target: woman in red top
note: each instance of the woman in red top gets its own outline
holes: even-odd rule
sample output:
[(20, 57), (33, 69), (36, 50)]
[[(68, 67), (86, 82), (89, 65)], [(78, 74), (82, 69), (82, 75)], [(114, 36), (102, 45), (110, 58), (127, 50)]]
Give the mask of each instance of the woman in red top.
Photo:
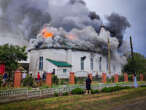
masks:
[(38, 83), (40, 80), (40, 75), (38, 71), (37, 77)]

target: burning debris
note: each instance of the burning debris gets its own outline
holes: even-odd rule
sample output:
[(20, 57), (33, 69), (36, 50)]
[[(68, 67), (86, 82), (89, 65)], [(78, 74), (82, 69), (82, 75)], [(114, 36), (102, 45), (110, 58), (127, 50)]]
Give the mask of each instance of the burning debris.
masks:
[[(87, 8), (86, 3), (82, 0), (62, 0), (60, 4), (58, 0), (21, 0), (0, 0), (0, 29), (4, 27), (9, 30), (10, 33), (20, 32), (17, 34), (25, 37), (23, 38), (29, 40), (32, 38), (37, 38), (34, 41), (33, 39), (32, 48), (47, 48), (51, 47), (62, 48), (72, 48), (92, 51), (99, 52), (104, 55), (107, 55), (107, 39), (110, 38), (112, 56), (113, 60), (120, 62), (119, 60), (124, 60), (121, 58), (125, 57), (121, 48), (124, 44), (123, 37), (124, 32), (130, 25), (126, 18), (117, 14), (112, 14), (109, 16), (107, 16), (108, 23), (104, 25), (104, 28), (102, 27), (104, 23), (96, 13), (91, 11)], [(8, 22), (4, 25), (2, 19)], [(124, 49), (124, 53), (126, 53), (125, 51)], [(119, 52), (120, 49), (120, 54)]]

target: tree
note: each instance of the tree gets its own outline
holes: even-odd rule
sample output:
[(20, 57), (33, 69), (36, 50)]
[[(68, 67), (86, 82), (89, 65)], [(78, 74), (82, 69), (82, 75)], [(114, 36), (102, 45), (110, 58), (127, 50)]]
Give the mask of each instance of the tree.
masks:
[(128, 73), (131, 74), (135, 72), (138, 73), (145, 73), (146, 71), (146, 58), (142, 55), (138, 53), (134, 53), (134, 59), (133, 61), (131, 57), (128, 58), (128, 63), (124, 66), (123, 71)]
[(6, 70), (9, 74), (9, 79), (11, 75), (12, 72), (13, 74), (13, 70), (14, 72), (18, 67), (19, 66), (18, 61), (25, 60), (27, 59), (26, 47), (22, 47), (16, 46), (6, 44), (1, 46), (0, 47), (0, 63), (4, 63), (6, 67)]

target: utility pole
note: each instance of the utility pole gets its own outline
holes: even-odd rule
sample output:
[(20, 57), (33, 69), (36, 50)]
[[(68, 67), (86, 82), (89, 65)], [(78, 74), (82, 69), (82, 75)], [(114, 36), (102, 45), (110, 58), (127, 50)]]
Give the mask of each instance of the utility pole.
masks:
[(133, 48), (132, 37), (130, 35), (130, 41), (131, 51), (131, 55), (133, 62), (134, 60)]
[(108, 68), (109, 76), (111, 79), (111, 50), (110, 41), (108, 37)]
[[(130, 40), (131, 52), (132, 61), (132, 65), (135, 65), (134, 60), (133, 45), (132, 42), (132, 37), (130, 35)], [(136, 89), (138, 87), (136, 75), (136, 71), (134, 67), (133, 70), (134, 74), (133, 72), (134, 76), (134, 85)]]

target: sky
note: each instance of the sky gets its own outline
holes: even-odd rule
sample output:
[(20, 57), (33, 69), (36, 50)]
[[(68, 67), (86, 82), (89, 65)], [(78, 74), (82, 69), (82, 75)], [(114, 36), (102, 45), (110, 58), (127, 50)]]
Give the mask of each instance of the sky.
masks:
[(129, 42), (129, 36), (132, 36), (134, 51), (137, 52), (138, 52), (146, 56), (146, 22), (146, 0), (83, 0), (87, 3), (87, 7), (91, 10), (94, 11), (98, 14), (104, 19), (107, 16), (105, 15), (109, 15), (114, 12), (124, 16), (127, 17), (127, 18), (131, 25), (132, 26), (128, 29), (127, 30), (124, 36), (124, 39)]
[[(133, 43), (134, 51), (137, 52), (138, 52), (146, 56), (146, 44), (145, 46), (146, 39), (145, 35), (146, 31), (146, 19), (145, 21), (146, 15), (146, 0), (83, 0), (85, 1), (87, 6), (91, 11), (95, 11), (101, 17), (104, 22), (106, 22), (106, 16), (111, 15), (111, 13), (117, 13), (120, 15), (127, 17), (127, 18), (131, 25), (132, 26), (128, 29), (127, 30), (124, 35), (124, 39), (128, 42), (129, 42), (129, 38), (131, 35), (133, 39)], [(6, 36), (3, 35), (0, 32), (0, 36), (4, 36), (2, 39), (1, 37), (0, 40), (0, 44), (3, 43), (10, 41), (8, 42), (14, 42), (22, 44), (27, 44), (27, 42), (23, 39), (22, 39), (23, 37), (18, 36), (17, 40), (19, 41), (14, 41), (17, 39), (9, 39), (10, 37), (6, 37), (8, 36), (12, 36), (13, 35), (12, 34), (8, 35), (8, 32)], [(8, 31), (8, 28), (1, 25), (0, 27), (2, 27), (0, 31), (3, 32), (6, 28)], [(17, 5), (22, 4), (22, 1), (19, 0), (15, 0)], [(39, 15), (36, 19), (35, 17), (34, 23), (37, 24), (35, 21), (36, 20), (42, 19)], [(11, 37), (11, 38), (16, 38), (17, 34), (20, 32), (16, 32), (13, 36), (14, 36), (16, 37)], [(1, 1), (10, 1), (12, 0), (0, 0)], [(7, 21), (2, 23), (7, 25)], [(37, 10), (37, 13), (33, 13), (36, 15), (39, 14)], [(13, 19), (14, 13), (9, 13), (13, 15), (12, 17)], [(0, 15), (2, 15), (1, 9), (0, 11)], [(5, 6), (0, 4), (0, 6), (4, 7)], [(30, 1), (28, 0), (23, 0), (26, 1)], [(5, 37), (6, 38), (4, 40), (3, 38)], [(22, 17), (18, 17), (18, 19), (20, 18)], [(23, 29), (21, 26), (19, 27)], [(45, 17), (43, 16), (42, 16), (43, 18)], [(34, 27), (38, 27), (38, 25), (37, 26)], [(40, 0), (35, 0), (38, 1)], [(46, 1), (48, 0), (43, 0)], [(60, 1), (62, 0), (57, 0)], [(24, 23), (26, 22), (25, 20)], [(19, 1), (19, 3), (17, 2)], [(40, 3), (39, 1), (38, 3)], [(32, 11), (34, 11), (33, 9)], [(34, 24), (33, 22), (32, 24)], [(20, 39), (21, 37), (21, 41)], [(79, 12), (79, 9), (78, 10)], [(16, 14), (17, 16), (17, 13)]]

